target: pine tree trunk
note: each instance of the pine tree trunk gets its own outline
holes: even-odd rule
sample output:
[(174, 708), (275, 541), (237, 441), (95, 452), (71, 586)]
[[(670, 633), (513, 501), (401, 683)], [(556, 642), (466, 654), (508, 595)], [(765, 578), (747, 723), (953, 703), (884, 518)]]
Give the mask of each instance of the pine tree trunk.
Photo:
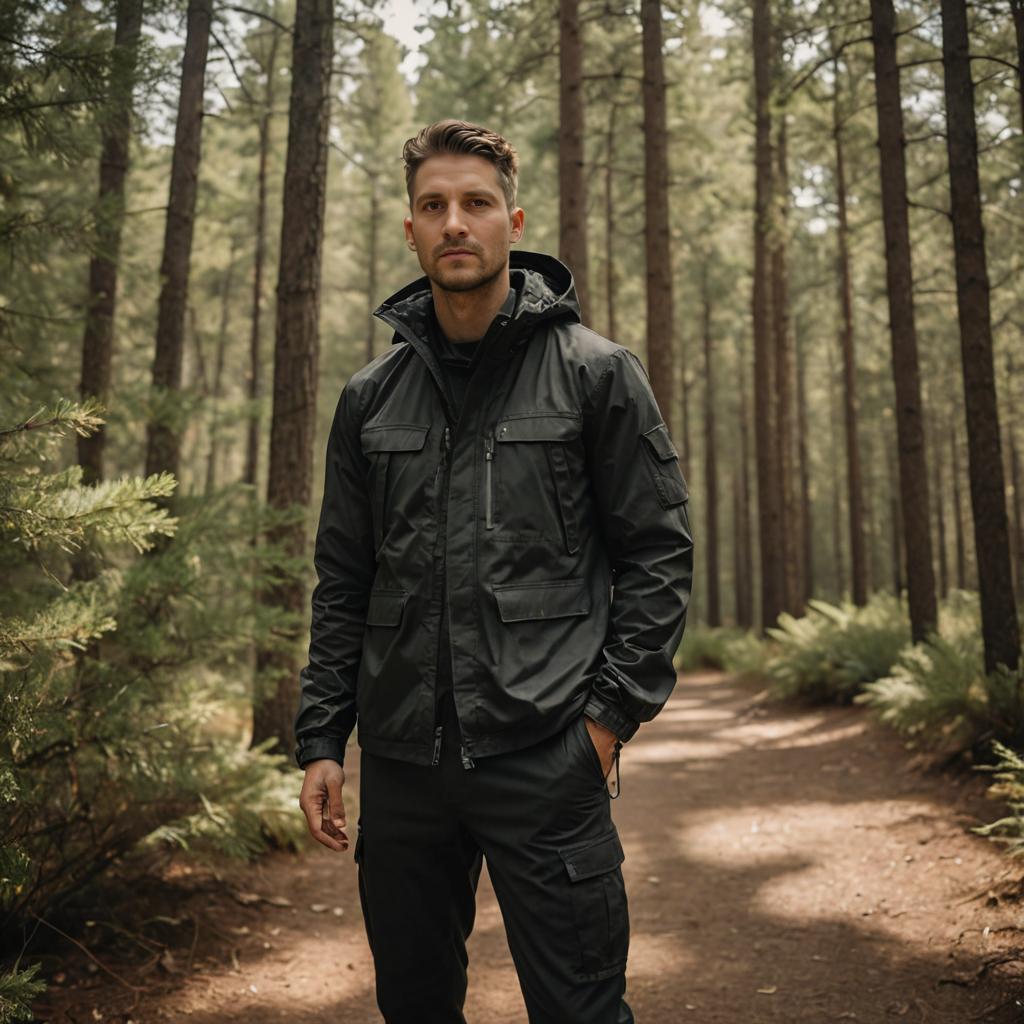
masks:
[(751, 523), (750, 449), (747, 387), (745, 377), (745, 353), (740, 349), (737, 353), (737, 384), (739, 400), (737, 412), (740, 432), (739, 477), (740, 520), (738, 529), (739, 535), (739, 563), (740, 571), (736, 585), (737, 623), (747, 628), (752, 628), (755, 622), (754, 611), (755, 580), (754, 575), (753, 538)]
[[(288, 142), (284, 185), (276, 325), (273, 397), (267, 501), (272, 508), (308, 507), (311, 500), (319, 353), (319, 321), (333, 38), (333, 0), (296, 0)], [(272, 692), (258, 697), (254, 711), (253, 744), (276, 736), (279, 748), (290, 754), (298, 681), (298, 629), (293, 645), (261, 648), (257, 654), (257, 670), (260, 680), (273, 670)], [(282, 581), (262, 596), (263, 603), (301, 616), (307, 596), (304, 575)], [(304, 519), (275, 529), (268, 539), (296, 558), (306, 554), (306, 524)]]
[(617, 106), (613, 101), (609, 107), (609, 111), (606, 136), (605, 201), (605, 244), (606, 248), (605, 277), (607, 336), (612, 340), (617, 340), (615, 248), (617, 243), (615, 233), (614, 174), (615, 148), (615, 126)]
[[(113, 335), (118, 277), (118, 265), (124, 216), (125, 181), (129, 164), (129, 147), (132, 112), (132, 92), (135, 81), (143, 8), (142, 0), (118, 0), (108, 96), (102, 134), (96, 225), (95, 251), (90, 260), (86, 323), (83, 336), (80, 390), (82, 400), (94, 396), (106, 405), (109, 397), (113, 354)], [(85, 484), (96, 483), (104, 479), (103, 457), (106, 437), (106, 425), (102, 425), (88, 437), (77, 436), (77, 454)]]
[(704, 542), (707, 559), (707, 579), (706, 584), (707, 602), (706, 621), (710, 627), (719, 627), (721, 623), (718, 535), (718, 498), (717, 459), (715, 439), (715, 398), (712, 353), (712, 310), (708, 264), (706, 256), (702, 262), (701, 289), (703, 348), (705, 379), (704, 424), (704, 462), (706, 495), (705, 538)]
[(774, 154), (776, 163), (773, 185), (773, 229), (771, 234), (772, 328), (774, 347), (777, 415), (775, 437), (778, 448), (777, 500), (780, 505), (782, 519), (780, 527), (782, 579), (781, 586), (782, 609), (792, 614), (800, 614), (801, 607), (802, 578), (799, 507), (796, 500), (797, 475), (794, 454), (794, 432), (793, 341), (790, 326), (787, 255), (787, 209), (789, 201), (785, 110), (778, 119), (777, 143)]
[(1024, 487), (1024, 475), (1022, 475), (1020, 453), (1016, 440), (1015, 432), (1011, 431), (1010, 438), (1010, 454), (1011, 476), (1014, 496), (1013, 507), (1014, 532), (1016, 539), (1016, 552), (1015, 557), (1017, 594), (1024, 600), (1024, 511), (1022, 507), (1024, 503), (1024, 495), (1022, 491)]
[(375, 358), (375, 342), (377, 318), (372, 314), (379, 304), (378, 287), (379, 240), (380, 212), (379, 182), (377, 174), (371, 174), (369, 178), (370, 195), (369, 212), (369, 219), (367, 227), (367, 316), (368, 322), (366, 358), (368, 363)]
[(662, 43), (662, 10), (660, 0), (641, 0), (641, 17), (643, 40), (644, 171), (647, 334), (647, 360), (652, 389), (664, 420), (670, 429), (674, 386), (674, 316), (668, 184), (669, 176), (668, 164), (666, 98)]
[(903, 573), (902, 569), (903, 555), (900, 526), (901, 520), (898, 479), (891, 448), (886, 446), (886, 462), (890, 511), (889, 525), (890, 529), (890, 556), (894, 595), (901, 596), (903, 589)]
[[(1019, 127), (1021, 131), (1019, 138), (1020, 143), (1024, 147), (1024, 0), (1009, 0), (1015, 31), (1017, 84), (1020, 107), (1020, 122)], [(1022, 155), (1022, 166), (1024, 166), (1024, 155)]]
[(957, 437), (954, 425), (951, 420), (950, 427), (950, 442), (952, 464), (955, 540), (957, 578), (957, 587), (962, 590), (967, 588), (967, 572), (966, 541), (963, 523), (963, 507), (961, 487), (961, 473), (959, 461), (959, 450)]
[(200, 158), (205, 73), (212, 15), (212, 0), (189, 0), (181, 82), (160, 278), (162, 283), (159, 299), (155, 351), (152, 373), (155, 408), (151, 411), (147, 432), (146, 474), (167, 472), (179, 476), (181, 416), (177, 406), (181, 388), (184, 341), (184, 327)]
[(867, 576), (864, 532), (863, 487), (858, 436), (858, 404), (856, 394), (856, 371), (851, 268), (844, 153), (838, 89), (839, 75), (838, 61), (833, 61), (835, 87), (833, 95), (833, 137), (835, 145), (835, 156), (838, 220), (839, 295), (841, 318), (840, 337), (843, 361), (844, 414), (849, 522), (848, 526), (851, 557), (852, 598), (855, 605), (864, 606), (867, 602)]
[(892, 0), (871, 0), (871, 9), (883, 221), (886, 250), (887, 287), (895, 390), (902, 527), (907, 559), (907, 580), (912, 639), (919, 643), (938, 623), (931, 545), (927, 471), (924, 446), (921, 394), (913, 300), (913, 288), (901, 99), (895, 32), (895, 14)]
[(559, 143), (559, 257), (572, 271), (583, 323), (590, 324), (587, 231), (587, 181), (585, 173), (585, 125), (583, 87), (583, 42), (578, 0), (559, 0), (559, 102), (560, 120)]
[(222, 279), (221, 296), (221, 315), (219, 324), (212, 385), (210, 394), (212, 406), (211, 413), (210, 436), (205, 487), (205, 493), (210, 494), (216, 488), (218, 463), (220, 444), (220, 403), (223, 393), (223, 376), (229, 332), (231, 303), (237, 246), (237, 239), (232, 239), (229, 262)]
[(942, 0), (943, 59), (947, 116), (947, 143), (959, 321), (967, 423), (969, 477), (980, 594), (986, 671), (992, 671), (998, 663), (1015, 670), (1020, 660), (1020, 636), (1013, 588), (995, 378), (988, 278), (980, 193), (973, 86), (968, 46), (967, 9), (962, 0)]
[(772, 190), (773, 170), (771, 133), (772, 33), (769, 0), (753, 0), (753, 36), (755, 124), (755, 189), (754, 256), (752, 306), (754, 350), (755, 431), (761, 573), (761, 628), (774, 624), (783, 606), (782, 511), (777, 484), (780, 470), (775, 434), (776, 428), (775, 402), (776, 373), (772, 342), (771, 278), (769, 239), (772, 223)]
[(845, 592), (845, 572), (843, 546), (841, 479), (840, 467), (841, 459), (837, 424), (839, 420), (839, 400), (837, 396), (835, 357), (833, 349), (830, 345), (827, 349), (829, 393), (829, 441), (831, 474), (830, 478), (832, 499), (831, 506), (831, 535), (832, 557), (835, 574), (835, 586), (837, 598), (842, 598)]
[(252, 304), (249, 352), (248, 397), (250, 408), (247, 422), (246, 455), (243, 481), (255, 489), (257, 485), (261, 419), (259, 404), (262, 393), (262, 356), (261, 352), (264, 266), (266, 259), (268, 161), (271, 145), (271, 118), (275, 102), (277, 71), (276, 63), (281, 32), (274, 28), (265, 76), (264, 99), (259, 125), (258, 196), (257, 201)]
[(802, 564), (803, 568), (802, 583), (801, 607), (805, 607), (815, 593), (812, 516), (810, 493), (810, 469), (808, 445), (808, 406), (806, 390), (806, 359), (802, 341), (799, 335), (796, 340), (797, 392), (797, 430), (800, 491)]
[[(946, 495), (943, 481), (942, 466), (941, 445), (937, 441), (931, 446), (934, 452), (933, 463), (934, 492), (938, 541), (939, 583), (939, 596), (944, 599), (949, 594), (949, 571), (947, 549), (946, 524)], [(932, 436), (937, 438), (937, 432)]]

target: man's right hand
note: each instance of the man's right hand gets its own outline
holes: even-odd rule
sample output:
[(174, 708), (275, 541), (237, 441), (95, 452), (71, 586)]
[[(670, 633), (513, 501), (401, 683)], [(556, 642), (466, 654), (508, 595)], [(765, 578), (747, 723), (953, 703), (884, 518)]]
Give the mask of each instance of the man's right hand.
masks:
[(333, 759), (326, 758), (312, 761), (306, 767), (299, 803), (306, 817), (310, 833), (317, 841), (335, 851), (343, 852), (348, 849), (349, 841), (346, 831), (346, 814), (342, 794), (345, 778), (343, 766)]

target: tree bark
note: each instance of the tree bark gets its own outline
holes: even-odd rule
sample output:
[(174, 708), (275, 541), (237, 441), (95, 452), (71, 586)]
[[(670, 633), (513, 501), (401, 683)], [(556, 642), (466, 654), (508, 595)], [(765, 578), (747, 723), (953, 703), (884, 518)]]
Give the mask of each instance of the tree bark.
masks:
[(146, 474), (167, 472), (179, 476), (181, 416), (177, 405), (181, 388), (184, 326), (199, 170), (205, 72), (212, 15), (212, 0), (189, 0), (186, 36), (160, 277), (162, 284), (159, 298), (155, 353), (152, 372), (154, 403), (147, 429)]
[(781, 543), (781, 591), (782, 609), (794, 615), (801, 613), (802, 574), (800, 536), (800, 512), (796, 497), (797, 473), (794, 443), (794, 374), (793, 341), (790, 321), (787, 256), (787, 209), (789, 200), (786, 131), (786, 114), (783, 109), (777, 121), (777, 142), (774, 153), (776, 163), (773, 184), (773, 221), (770, 236), (771, 242), (772, 332), (776, 365), (775, 378), (776, 426), (775, 437), (778, 448), (778, 473), (775, 479), (781, 516), (779, 536)]
[(262, 327), (264, 267), (266, 260), (267, 210), (267, 185), (269, 154), (271, 149), (271, 120), (273, 112), (277, 74), (276, 63), (281, 32), (274, 27), (268, 61), (265, 70), (264, 101), (259, 123), (258, 185), (249, 352), (248, 392), (249, 412), (247, 422), (246, 453), (243, 482), (256, 489), (257, 485), (261, 424), (259, 404), (262, 393)]
[(736, 607), (737, 623), (746, 628), (752, 628), (754, 624), (754, 564), (752, 546), (750, 468), (750, 450), (747, 387), (745, 377), (745, 354), (738, 344), (737, 359), (737, 391), (739, 398), (737, 412), (739, 424), (740, 442), (738, 480), (739, 484), (739, 511), (737, 564), (738, 568), (736, 584)]
[(952, 473), (953, 483), (952, 488), (954, 511), (955, 549), (956, 553), (957, 585), (958, 589), (967, 589), (967, 567), (966, 540), (963, 522), (963, 516), (961, 484), (961, 472), (959, 462), (959, 450), (955, 427), (951, 419), (950, 426), (950, 440)]
[(211, 407), (210, 433), (205, 490), (206, 495), (212, 493), (216, 486), (220, 446), (220, 404), (223, 393), (223, 376), (229, 333), (232, 291), (238, 240), (233, 238), (231, 246), (228, 265), (223, 275), (221, 283), (221, 313), (215, 355), (212, 386), (210, 391)]
[(933, 472), (937, 530), (939, 574), (939, 596), (944, 599), (948, 595), (949, 589), (949, 572), (947, 548), (946, 523), (946, 496), (943, 480), (941, 447), (937, 439), (937, 430), (933, 434)]
[(559, 144), (559, 258), (572, 270), (583, 323), (590, 323), (587, 230), (587, 181), (585, 173), (585, 123), (583, 93), (583, 42), (578, 0), (559, 0), (559, 101), (560, 121)]
[[(839, 447), (837, 428), (839, 403), (836, 396), (834, 353), (831, 345), (828, 349), (830, 426), (831, 474), (832, 506), (832, 545), (836, 590), (837, 597), (841, 598), (845, 592), (845, 570), (843, 546), (841, 482)], [(861, 526), (863, 539), (863, 516)], [(850, 479), (847, 474), (847, 486)]]
[(942, 0), (942, 30), (951, 208), (968, 443), (968, 466), (978, 572), (986, 671), (993, 671), (998, 663), (1015, 670), (1020, 661), (1020, 637), (1012, 576), (994, 365), (989, 286), (981, 205), (973, 84), (970, 65), (966, 4), (961, 0)]
[(841, 318), (840, 337), (843, 366), (843, 404), (846, 445), (849, 544), (851, 555), (852, 598), (855, 605), (864, 606), (867, 602), (867, 576), (864, 525), (863, 485), (858, 436), (858, 405), (856, 391), (855, 337), (852, 295), (852, 276), (850, 252), (845, 163), (839, 93), (840, 70), (838, 60), (833, 60), (833, 72), (836, 85), (833, 95), (833, 137), (835, 148), (836, 185), (838, 213), (838, 242), (839, 298)]
[(913, 286), (900, 84), (896, 50), (895, 15), (892, 0), (871, 0), (871, 9), (883, 221), (886, 251), (887, 288), (895, 390), (902, 525), (907, 561), (908, 598), (912, 639), (920, 643), (938, 624), (931, 542), (927, 471), (922, 420), (922, 406), (913, 297)]
[(643, 40), (643, 64), (645, 233), (647, 332), (648, 368), (653, 391), (664, 421), (671, 428), (672, 399), (674, 388), (674, 317), (670, 218), (668, 189), (669, 171), (668, 163), (666, 97), (662, 41), (662, 10), (660, 0), (641, 0), (641, 17)]
[(712, 308), (708, 265), (706, 255), (702, 261), (701, 284), (703, 349), (705, 377), (704, 426), (704, 460), (706, 500), (705, 532), (705, 548), (707, 559), (707, 602), (706, 621), (710, 627), (719, 627), (721, 623), (718, 535), (718, 498), (717, 459), (715, 439), (715, 398), (712, 353)]
[(617, 286), (615, 260), (616, 235), (615, 231), (614, 174), (615, 148), (615, 127), (617, 104), (612, 102), (609, 107), (606, 135), (605, 202), (605, 243), (606, 249), (605, 272), (605, 294), (606, 304), (607, 336), (612, 340), (617, 339), (617, 323), (616, 314)]
[(770, 0), (754, 0), (752, 25), (753, 37), (755, 122), (755, 179), (754, 258), (752, 300), (754, 351), (754, 382), (755, 430), (761, 575), (761, 623), (763, 629), (774, 623), (784, 606), (781, 528), (782, 512), (777, 483), (780, 470), (775, 432), (776, 426), (775, 404), (776, 372), (772, 343), (769, 236), (772, 222), (772, 184), (773, 176), (771, 130), (772, 63), (772, 34)]
[[(110, 82), (102, 126), (95, 250), (90, 260), (86, 323), (83, 335), (80, 392), (82, 398), (96, 397), (106, 405), (108, 401), (112, 370), (118, 267), (124, 216), (125, 181), (129, 164), (129, 148), (133, 100), (143, 9), (143, 0), (117, 0), (114, 42), (110, 65)], [(107, 428), (102, 424), (92, 435), (77, 438), (78, 463), (83, 468), (83, 483), (94, 484), (104, 479), (103, 459)]]
[(813, 544), (813, 527), (810, 491), (810, 464), (808, 446), (808, 406), (806, 390), (806, 354), (803, 350), (802, 338), (799, 334), (796, 339), (797, 395), (797, 429), (800, 496), (800, 533), (803, 571), (802, 580), (801, 607), (805, 607), (814, 594), (815, 588)]
[[(334, 0), (296, 0), (288, 140), (282, 214), (268, 489), (268, 504), (273, 508), (308, 507), (311, 499), (319, 352), (319, 322), (332, 58)], [(276, 736), (278, 749), (290, 752), (298, 676), (298, 628), (287, 637), (296, 643), (262, 648), (257, 653), (257, 673), (261, 679), (273, 669), (272, 692), (258, 695), (254, 710), (253, 745)], [(301, 616), (307, 596), (304, 578), (295, 575), (273, 586), (263, 596), (263, 603)], [(306, 553), (305, 518), (272, 531), (268, 539), (296, 559)]]
[(368, 250), (367, 255), (367, 318), (368, 322), (367, 341), (367, 363), (371, 362), (375, 357), (375, 342), (377, 318), (372, 314), (379, 304), (378, 283), (380, 208), (379, 179), (375, 173), (369, 176), (369, 219), (367, 227)]
[[(1020, 107), (1020, 126), (1021, 133), (1019, 137), (1022, 146), (1024, 146), (1024, 0), (1009, 0), (1015, 30), (1016, 52), (1016, 65), (1018, 96)], [(1024, 166), (1024, 158), (1022, 158), (1022, 166)]]
[(903, 592), (903, 550), (900, 526), (901, 518), (897, 473), (892, 454), (891, 448), (886, 446), (886, 464), (890, 511), (889, 523), (890, 529), (890, 557), (893, 585), (893, 592), (898, 598)]

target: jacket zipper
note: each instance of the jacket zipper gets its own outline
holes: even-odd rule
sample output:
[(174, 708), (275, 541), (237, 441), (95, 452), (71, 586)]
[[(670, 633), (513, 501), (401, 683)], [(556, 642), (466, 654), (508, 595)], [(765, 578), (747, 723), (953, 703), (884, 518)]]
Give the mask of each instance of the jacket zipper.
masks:
[(442, 740), (443, 726), (437, 726), (435, 730), (435, 738), (433, 752), (432, 766), (437, 766), (439, 762)]
[(493, 483), (492, 468), (495, 455), (495, 438), (493, 432), (485, 440), (485, 456), (486, 480), (485, 507), (486, 529), (493, 529)]

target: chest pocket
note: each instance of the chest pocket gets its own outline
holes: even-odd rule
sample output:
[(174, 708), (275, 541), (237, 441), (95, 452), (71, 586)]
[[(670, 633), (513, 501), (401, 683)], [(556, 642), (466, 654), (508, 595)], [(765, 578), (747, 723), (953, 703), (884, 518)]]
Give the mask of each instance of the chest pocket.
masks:
[[(579, 522), (573, 496), (575, 488), (571, 449), (580, 439), (581, 421), (575, 413), (550, 413), (518, 416), (498, 422), (488, 444), (486, 487), (487, 528), (492, 529), (497, 525), (508, 530), (510, 540), (538, 535), (536, 518), (546, 511), (537, 505), (538, 496), (550, 494), (554, 499), (554, 511), (566, 550), (570, 554), (576, 553), (580, 546)], [(502, 484), (500, 507), (495, 508), (494, 481), (490, 471), (493, 461)]]
[(361, 447), (371, 464), (369, 484), (371, 497), (375, 552), (379, 553), (384, 537), (384, 526), (388, 512), (389, 476), (394, 478), (409, 467), (410, 459), (419, 457), (414, 453), (422, 453), (430, 425), (395, 423), (365, 426), (360, 434)]

